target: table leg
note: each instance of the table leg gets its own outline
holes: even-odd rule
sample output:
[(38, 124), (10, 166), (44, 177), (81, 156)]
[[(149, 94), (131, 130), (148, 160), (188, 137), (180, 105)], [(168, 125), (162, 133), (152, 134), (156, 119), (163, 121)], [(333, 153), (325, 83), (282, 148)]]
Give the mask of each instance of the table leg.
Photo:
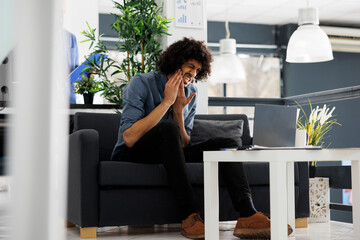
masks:
[(287, 239), (288, 234), (287, 233), (287, 189), (286, 184), (287, 172), (286, 161), (270, 161), (270, 204), (271, 226), (271, 239), (282, 240)]
[(294, 188), (295, 184), (294, 179), (294, 162), (287, 162), (287, 203), (288, 219), (287, 217), (288, 222), (295, 232), (295, 193)]
[(205, 214), (205, 240), (219, 240), (219, 201), (218, 178), (218, 162), (204, 162), (204, 192)]
[(360, 239), (360, 205), (359, 207), (360, 201), (360, 165), (359, 160), (355, 160), (357, 161), (352, 161), (351, 165), (352, 185), (352, 195), (353, 209), (352, 213), (353, 217), (353, 223), (354, 239)]

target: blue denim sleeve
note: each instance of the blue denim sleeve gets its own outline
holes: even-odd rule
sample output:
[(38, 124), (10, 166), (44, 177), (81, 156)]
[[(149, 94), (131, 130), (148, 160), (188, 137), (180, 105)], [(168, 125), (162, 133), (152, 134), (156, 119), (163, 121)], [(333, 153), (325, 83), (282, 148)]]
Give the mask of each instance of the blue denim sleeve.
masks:
[(145, 117), (145, 104), (147, 92), (143, 79), (139, 75), (135, 75), (126, 87), (123, 93), (123, 108), (121, 124), (121, 132), (123, 132), (129, 128), (137, 121)]

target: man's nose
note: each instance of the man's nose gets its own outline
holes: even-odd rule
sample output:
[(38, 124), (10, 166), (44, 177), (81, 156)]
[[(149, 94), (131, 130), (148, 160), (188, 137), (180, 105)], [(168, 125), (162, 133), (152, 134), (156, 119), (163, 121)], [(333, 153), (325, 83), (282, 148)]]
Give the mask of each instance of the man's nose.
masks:
[(190, 72), (192, 77), (195, 77), (196, 75), (196, 70), (194, 69), (193, 68)]

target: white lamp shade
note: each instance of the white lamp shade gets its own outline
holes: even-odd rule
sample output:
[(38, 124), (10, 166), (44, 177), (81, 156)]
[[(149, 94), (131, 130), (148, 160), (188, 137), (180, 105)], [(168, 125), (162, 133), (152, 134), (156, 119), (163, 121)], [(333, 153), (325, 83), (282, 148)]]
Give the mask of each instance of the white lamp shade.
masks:
[(333, 54), (330, 41), (326, 34), (319, 26), (310, 24), (311, 25), (303, 25), (299, 26), (297, 30), (293, 33), (288, 43), (286, 61), (294, 63), (304, 63), (321, 62), (333, 60)]
[(210, 84), (214, 85), (218, 83), (234, 83), (241, 82), (246, 80), (246, 75), (244, 67), (240, 59), (234, 54), (223, 54), (219, 56), (214, 56), (214, 61), (212, 64), (212, 73), (209, 79)]

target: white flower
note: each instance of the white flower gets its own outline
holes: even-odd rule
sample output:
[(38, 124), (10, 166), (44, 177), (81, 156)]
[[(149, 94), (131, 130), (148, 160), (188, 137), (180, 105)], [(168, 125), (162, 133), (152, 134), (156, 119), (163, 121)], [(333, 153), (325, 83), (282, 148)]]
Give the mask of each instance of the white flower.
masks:
[(310, 114), (309, 121), (311, 123), (315, 123), (318, 119), (317, 120), (318, 116), (319, 108), (317, 105), (317, 108), (312, 110), (312, 113)]
[(319, 110), (316, 121), (319, 121), (323, 115), (325, 110), (324, 106), (323, 108), (319, 109)]
[(320, 124), (323, 125), (331, 116), (332, 118), (332, 114), (335, 109), (335, 107), (333, 107), (333, 108), (328, 114), (329, 108), (326, 108), (326, 110), (323, 114), (320, 119)]
[(318, 120), (319, 120), (321, 125), (322, 125), (324, 121), (323, 121), (325, 117), (328, 110), (326, 107), (326, 105), (325, 103), (322, 109), (320, 109), (319, 117), (318, 115)]
[(335, 109), (335, 107), (333, 107), (333, 109), (329, 112), (331, 113), (327, 114), (326, 118), (327, 117), (328, 120), (331, 116), (332, 118), (332, 114)]

